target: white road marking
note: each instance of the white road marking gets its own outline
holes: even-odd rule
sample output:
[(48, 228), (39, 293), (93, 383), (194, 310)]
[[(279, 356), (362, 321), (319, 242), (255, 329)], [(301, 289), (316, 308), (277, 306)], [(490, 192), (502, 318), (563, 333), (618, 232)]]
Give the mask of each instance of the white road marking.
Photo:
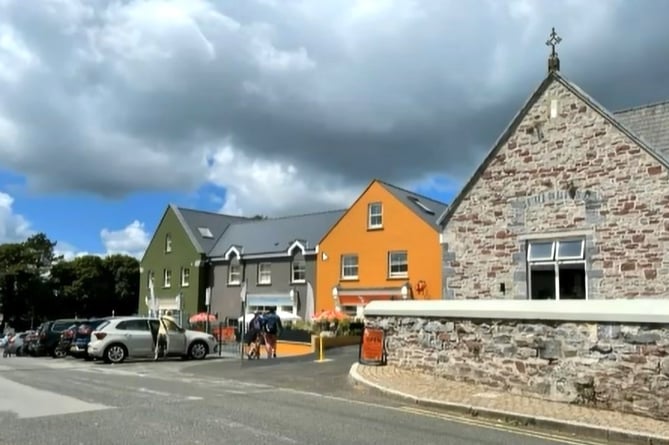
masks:
[(275, 442), (275, 441), (294, 444), (298, 444), (298, 441), (286, 436), (272, 432), (267, 432), (262, 430), (256, 425), (248, 425), (228, 418), (225, 417), (214, 420), (218, 423), (227, 428), (240, 430), (256, 438), (261, 439), (264, 444), (270, 441)]
[(154, 390), (147, 388), (141, 387), (136, 389), (138, 392), (149, 393), (149, 394), (162, 396), (170, 398), (176, 398), (180, 397), (175, 394), (170, 393), (156, 390)]
[(11, 381), (0, 376), (0, 411), (15, 413), (20, 418), (33, 418), (87, 412), (110, 409), (115, 407), (99, 404), (89, 403), (72, 397), (59, 394), (49, 391), (37, 389), (32, 387)]

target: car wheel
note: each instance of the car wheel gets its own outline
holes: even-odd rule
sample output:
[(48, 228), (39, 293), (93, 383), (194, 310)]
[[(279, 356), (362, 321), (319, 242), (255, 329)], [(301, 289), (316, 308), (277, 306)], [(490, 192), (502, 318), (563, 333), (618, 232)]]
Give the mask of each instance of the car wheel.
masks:
[(67, 354), (65, 353), (67, 352), (59, 348), (56, 348), (53, 353), (52, 356), (54, 358), (65, 358)]
[(208, 347), (204, 342), (200, 341), (195, 341), (190, 345), (189, 350), (188, 356), (192, 359), (197, 360), (203, 360), (208, 353)]
[(125, 359), (127, 355), (127, 350), (123, 345), (119, 344), (112, 344), (105, 349), (103, 357), (105, 362), (115, 364), (122, 363)]

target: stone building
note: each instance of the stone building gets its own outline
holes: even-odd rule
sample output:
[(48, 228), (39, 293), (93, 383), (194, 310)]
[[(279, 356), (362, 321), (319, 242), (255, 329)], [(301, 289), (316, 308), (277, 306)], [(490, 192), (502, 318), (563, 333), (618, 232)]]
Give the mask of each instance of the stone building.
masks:
[(608, 111), (560, 73), (558, 56), (553, 47), (548, 74), (501, 135), (490, 152), (441, 219), (442, 232), (443, 298), (559, 299), (662, 298), (669, 295), (669, 101), (616, 112)]

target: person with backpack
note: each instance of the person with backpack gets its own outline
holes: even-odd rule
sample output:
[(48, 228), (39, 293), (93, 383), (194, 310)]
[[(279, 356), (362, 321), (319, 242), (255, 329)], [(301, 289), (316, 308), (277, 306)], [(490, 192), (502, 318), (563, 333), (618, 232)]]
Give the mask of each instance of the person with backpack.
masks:
[(262, 334), (263, 324), (264, 320), (260, 311), (256, 311), (253, 318), (249, 322), (245, 340), (247, 345), (248, 350), (247, 355), (248, 359), (260, 359), (260, 348), (259, 341)]
[(265, 345), (267, 353), (267, 358), (276, 358), (276, 349), (278, 336), (283, 328), (280, 317), (276, 313), (276, 308), (272, 306), (264, 317), (264, 330)]

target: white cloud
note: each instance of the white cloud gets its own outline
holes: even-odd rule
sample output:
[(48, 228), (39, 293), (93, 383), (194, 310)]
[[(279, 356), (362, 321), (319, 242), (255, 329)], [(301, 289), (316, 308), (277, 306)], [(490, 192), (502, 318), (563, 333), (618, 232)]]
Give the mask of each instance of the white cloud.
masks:
[[(209, 182), (228, 189), (224, 211), (273, 214), (347, 206), (373, 176), (400, 184), (424, 182), (439, 175), (451, 182), (465, 180), (528, 93), (545, 72), (547, 35), (553, 25), (565, 39), (560, 49), (564, 71), (607, 106), (620, 107), (669, 95), (665, 63), (656, 54), (666, 54), (669, 29), (664, 21), (669, 3), (591, 0), (584, 15), (582, 1), (544, 2), (514, 1), (321, 0), (312, 2), (181, 0), (126, 0), (122, 1), (48, 0), (39, 8), (25, 8), (26, 0), (0, 0), (0, 165), (26, 176), (29, 187), (42, 192), (80, 191), (118, 197), (140, 190), (190, 192)], [(119, 232), (107, 228), (104, 234), (113, 251), (140, 252), (141, 241), (132, 245), (130, 232), (120, 236), (128, 245), (112, 238)], [(610, 51), (610, 40), (623, 26), (633, 38), (623, 39)], [(211, 168), (207, 164), (207, 148), (224, 140), (231, 144), (215, 151)], [(635, 91), (624, 93), (631, 83), (640, 85)]]
[(0, 243), (23, 241), (28, 237), (33, 234), (30, 224), (24, 216), (15, 213), (13, 208), (14, 198), (10, 195), (0, 191)]
[(112, 230), (105, 228), (101, 230), (100, 234), (102, 242), (107, 254), (124, 254), (140, 258), (143, 254), (150, 241), (150, 235), (145, 229), (144, 224), (136, 219), (123, 229), (117, 230)]
[[(125, 254), (139, 258), (144, 252), (150, 240), (150, 234), (146, 231), (143, 223), (136, 220), (119, 230), (102, 229), (100, 233), (101, 241), (105, 251), (104, 253), (85, 251), (66, 241), (57, 241), (54, 251), (54, 255), (61, 256), (67, 261), (85, 255), (96, 255), (102, 257), (113, 254)], [(36, 232), (29, 221), (22, 215), (15, 212), (13, 207), (15, 199), (9, 194), (4, 192), (0, 192), (0, 243), (8, 243), (24, 241)]]
[(347, 186), (339, 182), (335, 176), (319, 173), (318, 180), (313, 173), (306, 172), (289, 163), (252, 158), (228, 144), (216, 150), (211, 159), (209, 182), (226, 189), (225, 202), (221, 210), (224, 213), (240, 215), (262, 214), (272, 216), (283, 214), (317, 211), (348, 207), (361, 191), (359, 185)]
[(75, 258), (88, 255), (93, 255), (104, 256), (97, 254), (93, 254), (89, 252), (80, 250), (75, 246), (69, 243), (59, 241), (54, 249), (54, 256), (62, 256), (64, 260), (69, 261)]

